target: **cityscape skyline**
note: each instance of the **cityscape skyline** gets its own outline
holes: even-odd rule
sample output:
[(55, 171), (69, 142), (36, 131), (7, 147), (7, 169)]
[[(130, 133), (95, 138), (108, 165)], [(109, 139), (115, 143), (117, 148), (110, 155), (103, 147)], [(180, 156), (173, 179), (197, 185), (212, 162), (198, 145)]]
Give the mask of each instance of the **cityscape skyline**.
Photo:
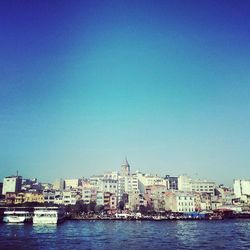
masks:
[(0, 178), (19, 172), (22, 176), (35, 177), (43, 181), (52, 181), (58, 178), (90, 176), (112, 170), (118, 170), (123, 160), (127, 156), (133, 172), (138, 170), (163, 176), (167, 174), (174, 175), (186, 174), (190, 176), (231, 185), (234, 179), (250, 178), (250, 135), (249, 131), (250, 123), (250, 21), (249, 17), (250, 5), (248, 1), (148, 1), (108, 1), (1, 1), (0, 9)]
[[(41, 180), (39, 177), (35, 176), (24, 176), (17, 170), (15, 174), (10, 174), (3, 177), (3, 179), (7, 177), (16, 177), (20, 176), (24, 179), (31, 179), (36, 180), (43, 183), (48, 183), (52, 184), (59, 181), (64, 180), (76, 180), (76, 179), (80, 180), (84, 180), (95, 177), (96, 176), (104, 176), (108, 174), (117, 174), (123, 176), (125, 171), (125, 175), (132, 175), (130, 176), (136, 175), (139, 173), (146, 176), (157, 177), (164, 179), (165, 178), (169, 178), (171, 175), (171, 178), (181, 178), (181, 177), (196, 181), (211, 181), (215, 183), (219, 186), (221, 185), (225, 185), (232, 188), (233, 184), (235, 180), (244, 180), (249, 181), (249, 178), (235, 178), (230, 181), (232, 182), (227, 183), (223, 183), (220, 179), (214, 180), (216, 179), (210, 179), (203, 176), (199, 176), (197, 173), (192, 175), (193, 174), (181, 173), (177, 174), (171, 172), (160, 174), (156, 172), (144, 172), (139, 169), (133, 170), (133, 168), (131, 172), (131, 166), (126, 156), (124, 160), (121, 164), (119, 168), (115, 169), (108, 169), (98, 173), (89, 175), (90, 176), (84, 175), (80, 175), (76, 176), (72, 175), (66, 176), (57, 176), (56, 178), (48, 179), (47, 180), (43, 179)], [(124, 166), (125, 168), (126, 170), (124, 170)]]

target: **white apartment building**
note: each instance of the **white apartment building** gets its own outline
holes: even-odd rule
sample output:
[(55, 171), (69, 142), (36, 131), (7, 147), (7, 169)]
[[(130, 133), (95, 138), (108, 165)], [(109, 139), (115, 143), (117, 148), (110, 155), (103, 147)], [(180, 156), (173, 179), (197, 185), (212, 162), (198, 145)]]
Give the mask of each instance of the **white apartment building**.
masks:
[(250, 194), (250, 180), (246, 180), (236, 179), (238, 180), (234, 180), (234, 193), (236, 198), (240, 198), (240, 199), (245, 201), (246, 202), (248, 201)]
[(168, 187), (168, 181), (163, 178), (158, 176), (148, 175), (146, 173), (146, 175), (139, 172), (137, 173), (138, 183), (138, 187), (141, 193), (145, 193), (146, 187), (148, 186), (159, 185)]
[(216, 184), (215, 182), (204, 180), (193, 180), (189, 177), (186, 175), (182, 175), (178, 177), (178, 191), (189, 192), (208, 193), (212, 195), (214, 195)]
[(56, 190), (64, 190), (65, 186), (65, 183), (63, 179), (58, 179), (60, 180), (56, 180), (53, 184), (53, 189)]
[(96, 205), (100, 205), (98, 206), (104, 205), (104, 192), (100, 191), (97, 191), (96, 198)]
[(182, 192), (176, 191), (178, 192), (170, 192), (166, 193), (165, 200), (165, 208), (166, 210), (170, 210), (173, 212), (178, 212), (183, 213), (194, 212), (195, 210), (195, 198), (193, 194), (186, 192)]
[(192, 189), (191, 182), (191, 178), (186, 175), (181, 175), (179, 176), (178, 177), (178, 190), (185, 192), (190, 192)]
[(65, 185), (65, 189), (77, 189), (79, 187), (80, 183), (80, 179), (65, 179), (64, 182)]
[(8, 176), (10, 177), (5, 177), (3, 181), (3, 185), (2, 194), (4, 195), (8, 192), (19, 192), (21, 191), (22, 181), (22, 176)]
[(67, 204), (75, 205), (77, 200), (76, 194), (73, 192), (69, 191), (65, 191), (63, 192), (62, 193), (62, 200), (64, 205), (69, 205)]
[(116, 195), (117, 197), (118, 193), (118, 172), (106, 172), (100, 182), (100, 188), (99, 190), (104, 192), (108, 192)]
[[(90, 188), (98, 190), (101, 190), (102, 188), (102, 183), (103, 175), (97, 175), (95, 176), (91, 176), (89, 179)], [(84, 184), (83, 185), (84, 187)]]
[(212, 195), (214, 195), (216, 185), (215, 182), (204, 180), (192, 180), (191, 183), (191, 187), (193, 192), (204, 193), (208, 193)]
[(118, 179), (118, 201), (121, 201), (124, 193), (128, 193), (127, 194), (132, 191), (139, 191), (139, 184), (138, 179), (136, 175), (131, 175), (129, 176), (119, 176)]
[(44, 202), (47, 203), (54, 203), (55, 201), (55, 190), (51, 190), (45, 189), (47, 190), (43, 190)]

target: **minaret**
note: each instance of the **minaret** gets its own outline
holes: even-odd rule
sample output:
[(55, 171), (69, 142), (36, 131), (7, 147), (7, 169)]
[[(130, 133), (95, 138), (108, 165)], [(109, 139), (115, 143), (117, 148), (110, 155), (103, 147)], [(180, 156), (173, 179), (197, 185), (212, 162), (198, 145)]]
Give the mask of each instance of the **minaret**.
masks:
[(124, 162), (121, 166), (121, 176), (129, 176), (130, 174), (130, 166), (127, 160), (127, 157), (126, 157)]

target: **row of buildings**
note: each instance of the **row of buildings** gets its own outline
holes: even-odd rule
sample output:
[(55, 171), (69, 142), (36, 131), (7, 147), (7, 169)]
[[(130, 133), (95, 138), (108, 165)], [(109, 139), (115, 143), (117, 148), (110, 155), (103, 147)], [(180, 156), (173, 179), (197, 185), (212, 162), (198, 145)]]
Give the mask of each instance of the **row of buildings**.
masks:
[(250, 202), (250, 180), (234, 180), (234, 190), (220, 185), (219, 187), (215, 182), (204, 180), (195, 180), (185, 175), (177, 176), (168, 176), (162, 177), (155, 175), (144, 174), (138, 171), (134, 173), (130, 173), (130, 166), (127, 160), (121, 166), (120, 171), (107, 172), (101, 175), (93, 176), (89, 178), (72, 179), (58, 180), (52, 184), (47, 183), (43, 184), (34, 179), (33, 180), (25, 179), (18, 175), (4, 178), (3, 182), (0, 186), (3, 204), (20, 204), (29, 202), (50, 203), (61, 205), (74, 205), (80, 200), (86, 204), (93, 204), (106, 210), (127, 209), (133, 211), (143, 210), (146, 211), (168, 211), (186, 213), (184, 212), (207, 211), (217, 209), (224, 206), (232, 206), (236, 207), (249, 206)]

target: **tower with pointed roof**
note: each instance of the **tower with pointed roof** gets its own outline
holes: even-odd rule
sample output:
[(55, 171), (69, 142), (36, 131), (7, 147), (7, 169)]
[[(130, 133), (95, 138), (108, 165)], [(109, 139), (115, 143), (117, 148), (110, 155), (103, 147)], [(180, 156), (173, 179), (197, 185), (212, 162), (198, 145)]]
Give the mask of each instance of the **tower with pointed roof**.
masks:
[(126, 157), (124, 162), (121, 166), (121, 174), (120, 172), (121, 176), (129, 176), (130, 174), (130, 166), (127, 160), (127, 157)]

